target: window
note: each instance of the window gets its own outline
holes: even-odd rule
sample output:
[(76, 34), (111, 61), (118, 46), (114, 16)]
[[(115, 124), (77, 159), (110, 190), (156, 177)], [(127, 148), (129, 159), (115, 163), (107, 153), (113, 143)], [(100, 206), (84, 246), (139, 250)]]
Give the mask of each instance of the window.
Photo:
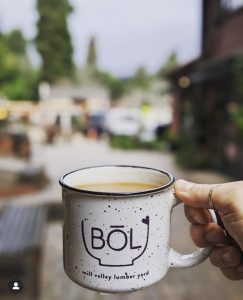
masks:
[(222, 0), (221, 3), (223, 9), (227, 11), (234, 11), (240, 8), (241, 7), (243, 7), (243, 0)]

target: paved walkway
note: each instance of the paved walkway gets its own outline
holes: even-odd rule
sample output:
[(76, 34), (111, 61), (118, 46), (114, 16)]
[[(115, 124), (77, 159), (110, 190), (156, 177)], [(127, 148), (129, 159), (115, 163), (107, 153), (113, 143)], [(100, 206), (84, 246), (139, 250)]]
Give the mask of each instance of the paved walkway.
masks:
[(142, 150), (136, 151), (129, 151), (115, 150), (111, 149), (105, 141), (99, 142), (85, 139), (80, 136), (76, 136), (71, 140), (61, 141), (55, 145), (39, 146), (34, 147), (34, 153), (32, 163), (37, 166), (43, 166), (47, 171), (47, 175), (50, 180), (50, 184), (38, 194), (30, 195), (11, 199), (6, 199), (7, 202), (21, 201), (23, 203), (38, 203), (49, 202), (51, 198), (54, 201), (60, 201), (61, 194), (58, 182), (59, 177), (66, 172), (76, 169), (88, 166), (104, 164), (122, 164), (141, 165), (165, 170), (172, 173), (177, 178), (182, 178), (204, 183), (220, 183), (228, 180), (228, 178), (217, 173), (206, 171), (188, 171), (182, 170), (176, 166), (173, 155), (167, 152), (162, 153), (157, 151), (146, 151)]
[[(207, 262), (197, 267), (189, 269), (176, 269), (170, 270), (167, 276), (157, 284), (142, 291), (129, 294), (117, 295), (103, 295), (82, 288), (72, 282), (64, 273), (62, 262), (62, 229), (61, 224), (51, 224), (48, 228), (45, 249), (45, 254), (43, 270), (43, 290), (41, 300), (128, 300), (157, 300), (161, 299), (172, 300), (243, 300), (243, 287), (242, 282), (232, 282), (223, 277), (219, 271)], [(69, 170), (75, 169), (91, 165), (108, 164), (128, 164), (149, 166), (166, 170), (173, 173), (178, 178), (185, 178), (200, 182), (216, 183), (227, 181), (227, 178), (216, 173), (208, 172), (186, 172), (176, 167), (173, 157), (170, 153), (164, 153), (149, 151), (123, 151), (110, 149), (105, 142), (88, 141), (77, 137), (71, 141), (61, 142), (54, 146), (36, 149), (34, 160), (46, 166), (51, 183), (46, 189), (39, 194), (22, 198), (22, 201), (27, 203), (48, 202), (50, 198), (54, 201), (61, 201), (61, 194), (58, 182), (60, 175)], [(172, 223), (172, 244), (179, 251), (187, 253), (195, 249), (190, 240), (188, 232), (188, 226), (183, 213), (183, 207), (178, 207), (173, 214)]]

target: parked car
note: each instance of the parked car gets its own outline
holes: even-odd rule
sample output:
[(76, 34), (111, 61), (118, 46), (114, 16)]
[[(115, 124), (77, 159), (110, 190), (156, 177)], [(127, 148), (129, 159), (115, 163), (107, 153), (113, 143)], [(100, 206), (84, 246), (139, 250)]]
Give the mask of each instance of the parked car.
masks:
[(139, 111), (134, 109), (122, 108), (113, 108), (108, 112), (106, 120), (106, 129), (109, 134), (115, 136), (136, 136), (138, 135), (141, 128), (141, 120)]

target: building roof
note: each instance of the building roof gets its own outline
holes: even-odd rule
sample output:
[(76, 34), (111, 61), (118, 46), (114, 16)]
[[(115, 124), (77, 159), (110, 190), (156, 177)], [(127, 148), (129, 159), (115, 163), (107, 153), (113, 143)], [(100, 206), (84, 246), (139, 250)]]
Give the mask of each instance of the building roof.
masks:
[(223, 77), (227, 75), (231, 74), (234, 61), (238, 58), (243, 58), (243, 52), (237, 52), (222, 58), (205, 59), (201, 58), (193, 61), (187, 64), (175, 69), (171, 71), (165, 76), (172, 81), (177, 83), (182, 76), (186, 76), (190, 80), (190, 84), (197, 84), (205, 81), (209, 81), (218, 80)]
[(64, 84), (58, 85), (59, 84), (51, 86), (50, 93), (50, 98), (63, 98), (78, 99), (82, 99), (97, 98), (106, 100), (109, 99), (109, 93), (107, 89), (101, 85), (97, 84), (81, 85), (62, 85)]

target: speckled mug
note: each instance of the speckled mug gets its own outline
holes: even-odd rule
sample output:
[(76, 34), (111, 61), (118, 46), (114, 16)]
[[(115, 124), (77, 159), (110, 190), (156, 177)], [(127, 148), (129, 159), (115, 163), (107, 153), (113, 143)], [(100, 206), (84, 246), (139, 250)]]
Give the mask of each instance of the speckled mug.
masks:
[[(66, 273), (75, 283), (92, 290), (110, 293), (135, 291), (155, 283), (165, 276), (170, 267), (192, 267), (204, 261), (210, 253), (210, 248), (199, 249), (196, 253), (184, 255), (177, 252), (170, 247), (170, 226), (172, 209), (181, 202), (176, 200), (172, 191), (172, 186), (174, 179), (172, 175), (166, 172), (150, 168), (134, 166), (100, 166), (81, 169), (67, 173), (61, 177), (60, 182), (62, 187), (65, 217), (63, 231), (64, 267)], [(158, 188), (144, 191), (127, 193), (112, 193), (88, 191), (75, 188), (78, 184), (112, 183), (113, 182), (135, 182), (157, 184)], [(216, 222), (215, 214), (211, 211), (212, 219)]]

